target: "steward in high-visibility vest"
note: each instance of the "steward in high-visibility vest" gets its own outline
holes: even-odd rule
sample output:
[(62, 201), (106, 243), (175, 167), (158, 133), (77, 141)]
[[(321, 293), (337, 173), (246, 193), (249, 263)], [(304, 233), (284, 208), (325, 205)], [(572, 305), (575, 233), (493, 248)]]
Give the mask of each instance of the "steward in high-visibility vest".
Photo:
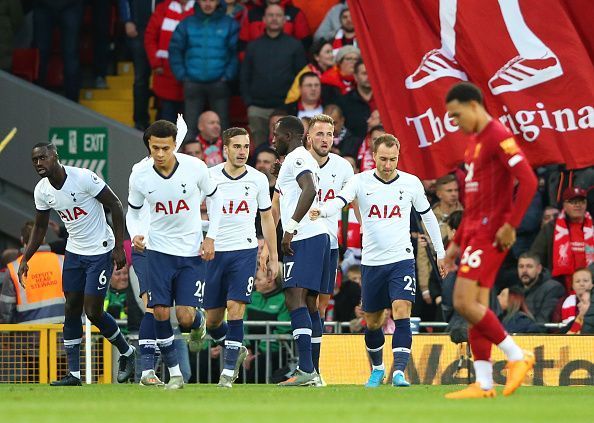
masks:
[(29, 270), (25, 283), (25, 288), (19, 284), (18, 271), (22, 256), (7, 265), (12, 283), (12, 287), (2, 287), (1, 301), (5, 303), (10, 303), (11, 293), (15, 307), (12, 323), (62, 323), (64, 319), (64, 308), (65, 300), (62, 289), (62, 270), (64, 257), (49, 251), (38, 250), (28, 262)]

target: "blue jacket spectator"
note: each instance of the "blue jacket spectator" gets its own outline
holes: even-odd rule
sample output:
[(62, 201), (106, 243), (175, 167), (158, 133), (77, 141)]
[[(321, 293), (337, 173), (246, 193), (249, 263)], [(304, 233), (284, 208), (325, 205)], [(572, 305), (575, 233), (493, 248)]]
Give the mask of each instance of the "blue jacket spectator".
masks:
[(222, 7), (217, 7), (213, 14), (206, 14), (197, 4), (194, 15), (183, 20), (177, 27), (171, 39), (169, 47), (169, 59), (171, 68), (176, 78), (180, 81), (207, 82), (214, 82), (223, 79), (228, 81), (236, 78), (238, 70), (237, 46), (238, 42), (239, 25), (234, 19), (226, 15)]

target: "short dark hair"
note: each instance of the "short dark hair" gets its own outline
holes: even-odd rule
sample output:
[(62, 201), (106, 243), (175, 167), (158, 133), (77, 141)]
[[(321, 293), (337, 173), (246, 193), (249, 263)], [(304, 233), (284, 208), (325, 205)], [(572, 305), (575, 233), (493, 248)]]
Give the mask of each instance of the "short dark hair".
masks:
[(294, 116), (283, 116), (278, 122), (279, 128), (293, 135), (302, 139), (304, 134), (304, 126), (302, 122), (298, 117)]
[(169, 121), (165, 120), (157, 120), (146, 129), (143, 135), (143, 141), (150, 154), (149, 141), (152, 136), (160, 138), (165, 138), (172, 137), (175, 143), (177, 135), (177, 126), (173, 123)]
[(340, 116), (340, 117), (344, 117), (344, 115), (343, 111), (339, 105), (335, 104), (327, 104), (323, 109), (323, 113), (328, 115), (336, 111)]
[(33, 146), (32, 150), (38, 148), (45, 148), (55, 153), (57, 153), (57, 148), (55, 144), (46, 142), (40, 142), (42, 143), (38, 143)]
[(441, 177), (437, 179), (435, 184), (436, 188), (437, 189), (438, 189), (444, 185), (454, 182), (457, 182), (456, 176), (452, 174), (448, 174), (446, 175)]
[(375, 131), (379, 131), (386, 132), (385, 127), (381, 124), (379, 124), (374, 126), (369, 129), (368, 134), (370, 134)]
[(264, 148), (257, 153), (256, 158), (262, 153), (266, 153), (274, 155), (276, 159), (278, 159), (280, 158), (278, 152), (274, 149), (267, 147), (265, 148)]
[(380, 145), (385, 144), (388, 148), (394, 146), (395, 144), (400, 152), (400, 144), (398, 140), (394, 135), (390, 134), (384, 134), (376, 138), (373, 142), (373, 152), (376, 153)]
[(324, 38), (321, 38), (313, 42), (308, 52), (310, 56), (310, 61), (314, 63), (314, 57), (315, 55), (319, 55), (322, 49), (326, 44), (330, 44), (331, 45), (330, 41)]
[(279, 108), (276, 109), (275, 108), (269, 116), (269, 120), (273, 117), (281, 117), (288, 116), (288, 112), (285, 109)]
[(355, 74), (358, 73), (358, 70), (360, 66), (365, 65), (365, 64), (362, 58), (359, 58), (355, 64), (354, 68), (354, 72)]
[(446, 96), (446, 104), (452, 101), (456, 100), (462, 103), (467, 103), (471, 101), (475, 101), (483, 106), (483, 96), (481, 90), (475, 85), (469, 82), (461, 82), (453, 86), (448, 92)]
[(316, 73), (312, 72), (304, 72), (299, 78), (299, 84), (300, 88), (302, 86), (305, 79), (313, 77), (318, 79), (319, 81), (320, 79), (320, 78)]
[(228, 146), (232, 138), (236, 136), (244, 135), (248, 136), (248, 140), (249, 139), (249, 135), (248, 131), (244, 128), (238, 127), (232, 127), (225, 130), (222, 135), (223, 144)]
[(459, 227), (462, 220), (463, 215), (463, 211), (461, 210), (457, 210), (453, 212), (452, 212), (448, 218), (447, 219), (447, 225), (453, 230), (457, 230)]
[(537, 264), (541, 264), (541, 260), (539, 256), (536, 254), (528, 251), (523, 253), (518, 257), (518, 261), (521, 259), (530, 259), (534, 260)]

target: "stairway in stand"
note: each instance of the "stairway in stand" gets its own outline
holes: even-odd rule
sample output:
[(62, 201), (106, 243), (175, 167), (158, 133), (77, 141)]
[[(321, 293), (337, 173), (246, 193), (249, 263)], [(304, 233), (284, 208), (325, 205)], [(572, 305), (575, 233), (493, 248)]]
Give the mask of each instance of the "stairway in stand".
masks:
[[(133, 92), (134, 72), (132, 62), (118, 62), (117, 67), (117, 76), (107, 76), (106, 80), (108, 87), (107, 89), (81, 89), (80, 104), (108, 117), (120, 122), (125, 125), (130, 126), (134, 126), (133, 115)], [(149, 110), (151, 121), (155, 120), (156, 111), (152, 106)]]

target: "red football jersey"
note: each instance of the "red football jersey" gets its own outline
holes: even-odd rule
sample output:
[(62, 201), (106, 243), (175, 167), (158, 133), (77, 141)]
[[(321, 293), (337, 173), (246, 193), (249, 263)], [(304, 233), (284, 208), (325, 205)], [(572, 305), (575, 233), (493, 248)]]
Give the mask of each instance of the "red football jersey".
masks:
[[(535, 193), (537, 182), (533, 172), (526, 158), (514, 139), (512, 134), (498, 119), (492, 119), (482, 131), (476, 135), (471, 137), (465, 153), (465, 165), (468, 173), (465, 179), (464, 204), (464, 212), (461, 226), (456, 234), (456, 243), (460, 244), (461, 237), (487, 237), (494, 240), (495, 234), (500, 227), (506, 222), (515, 227), (519, 225)], [(520, 183), (514, 200), (514, 187), (516, 178)]]

